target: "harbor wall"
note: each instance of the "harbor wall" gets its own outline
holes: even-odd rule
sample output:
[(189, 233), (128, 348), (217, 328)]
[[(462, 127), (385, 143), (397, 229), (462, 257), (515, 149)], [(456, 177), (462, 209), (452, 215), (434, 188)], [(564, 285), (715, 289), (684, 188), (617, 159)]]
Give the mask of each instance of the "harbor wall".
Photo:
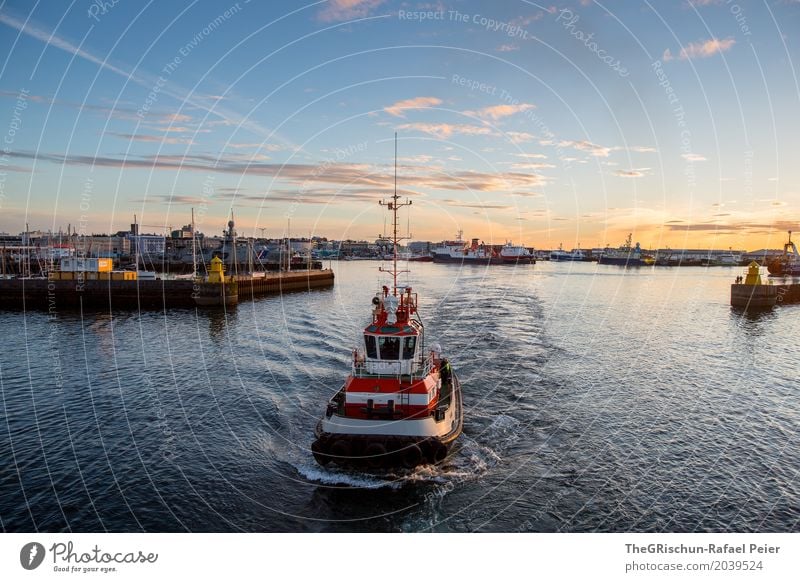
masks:
[[(194, 307), (195, 282), (188, 280), (163, 279), (126, 281), (114, 280), (59, 280), (14, 278), (0, 280), (0, 308), (61, 309), (74, 309), (82, 307), (105, 308), (162, 309), (172, 307)], [(334, 275), (332, 270), (312, 270), (299, 272), (279, 273), (268, 273), (265, 277), (253, 278), (246, 276), (236, 276), (239, 287), (239, 304), (259, 296), (301, 291), (332, 286), (334, 282)]]

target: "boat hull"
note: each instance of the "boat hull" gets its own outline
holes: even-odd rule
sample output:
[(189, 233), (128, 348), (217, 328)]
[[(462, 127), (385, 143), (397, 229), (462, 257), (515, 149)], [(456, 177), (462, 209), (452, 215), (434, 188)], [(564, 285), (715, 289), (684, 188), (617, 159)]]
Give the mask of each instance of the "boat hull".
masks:
[(775, 276), (800, 276), (800, 264), (790, 264), (778, 261), (768, 264), (768, 270), (769, 274)]
[(315, 459), (320, 465), (325, 466), (332, 462), (342, 467), (364, 469), (388, 469), (399, 468), (412, 469), (418, 465), (442, 463), (449, 453), (451, 446), (463, 430), (463, 407), (460, 383), (454, 373), (450, 407), (426, 418), (404, 419), (389, 421), (383, 419), (373, 420), (349, 419), (335, 415), (327, 416), (318, 423), (315, 433), (316, 439), (313, 443), (311, 449)]
[(601, 257), (598, 261), (599, 264), (611, 265), (624, 266), (647, 266), (647, 264), (644, 260), (640, 259), (632, 258), (621, 258), (605, 257)]
[(534, 257), (529, 256), (525, 256), (515, 257), (511, 256), (507, 257), (501, 256), (500, 258), (503, 264), (535, 264), (536, 261)]
[(499, 257), (486, 257), (474, 258), (466, 256), (462, 257), (454, 257), (446, 255), (434, 255), (433, 262), (438, 263), (461, 264), (473, 264), (478, 265), (499, 264), (503, 264), (505, 261)]

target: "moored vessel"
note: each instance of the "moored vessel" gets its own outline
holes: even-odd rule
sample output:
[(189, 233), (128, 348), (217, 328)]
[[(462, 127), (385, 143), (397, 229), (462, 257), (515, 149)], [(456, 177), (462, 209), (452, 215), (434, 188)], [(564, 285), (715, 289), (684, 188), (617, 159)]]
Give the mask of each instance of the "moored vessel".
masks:
[(767, 265), (769, 274), (775, 276), (800, 276), (800, 255), (795, 244), (791, 240), (792, 231), (788, 231), (788, 242), (784, 244), (783, 254), (772, 261)]
[(644, 254), (638, 242), (633, 246), (631, 245), (632, 239), (632, 233), (629, 233), (624, 244), (617, 249), (611, 249), (607, 248), (597, 262), (603, 264), (625, 266), (648, 266), (654, 264), (654, 258)]
[(411, 469), (421, 464), (443, 462), (451, 446), (461, 433), (463, 424), (463, 408), (460, 382), (438, 344), (427, 345), (424, 326), (418, 314), (418, 297), (411, 287), (398, 285), (398, 258), (397, 209), (412, 203), (400, 203), (396, 190), (386, 205), (393, 214), (393, 268), (384, 270), (392, 275), (392, 287), (385, 286), (372, 298), (371, 319), (364, 329), (362, 347), (353, 350), (352, 368), (343, 385), (328, 402), (325, 414), (317, 425), (311, 450), (316, 461), (324, 467), (332, 462), (343, 467), (374, 469), (402, 467)]
[(470, 244), (465, 246), (463, 241), (446, 241), (443, 245), (432, 250), (434, 262), (443, 263), (474, 264), (501, 264), (505, 262), (503, 258), (489, 245), (479, 242), (479, 238), (472, 238)]
[(510, 264), (527, 264), (536, 262), (533, 254), (526, 247), (515, 245), (509, 241), (499, 250), (499, 256), (503, 263)]
[(549, 260), (556, 262), (589, 261), (584, 251), (578, 248), (568, 252), (564, 250), (562, 245), (560, 244), (558, 249), (550, 253)]

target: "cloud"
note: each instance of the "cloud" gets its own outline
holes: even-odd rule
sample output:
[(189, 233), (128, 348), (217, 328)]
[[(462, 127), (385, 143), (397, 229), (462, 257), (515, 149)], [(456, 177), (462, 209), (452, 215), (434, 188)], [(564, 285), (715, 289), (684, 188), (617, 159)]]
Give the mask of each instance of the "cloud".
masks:
[(466, 208), (485, 209), (510, 210), (512, 206), (507, 205), (483, 203), (479, 202), (473, 203), (467, 203), (445, 198), (442, 202), (450, 206)]
[(535, 170), (551, 168), (555, 168), (556, 166), (552, 164), (548, 163), (514, 163), (510, 166), (514, 169), (523, 170)]
[(501, 45), (495, 49), (498, 52), (511, 52), (520, 50), (520, 47), (516, 45), (506, 44), (502, 44), (504, 45)]
[(535, 108), (535, 105), (527, 103), (515, 104), (517, 105), (504, 104), (491, 106), (475, 111), (463, 111), (464, 115), (472, 116), (484, 119), (490, 119), (494, 121), (522, 112)]
[[(681, 49), (677, 58), (680, 60), (685, 60), (699, 58), (707, 58), (719, 53), (726, 52), (732, 48), (736, 41), (732, 38), (729, 38), (721, 40), (713, 38), (708, 40), (690, 43)], [(662, 60), (667, 62), (675, 59), (669, 48), (664, 51), (662, 56)]]
[[(67, 154), (57, 154), (28, 151), (9, 152), (9, 157), (74, 166), (84, 166), (153, 171), (157, 170), (231, 174), (240, 178), (265, 176), (297, 186), (302, 190), (335, 185), (348, 188), (366, 188), (377, 196), (392, 189), (394, 184), (393, 166), (374, 166), (366, 164), (333, 164), (329, 162), (314, 164), (284, 164), (263, 162), (244, 156), (194, 154), (190, 155), (166, 155), (110, 157)], [(520, 172), (488, 172), (462, 171), (443, 173), (426, 165), (406, 166), (402, 179), (403, 187), (447, 191), (512, 192), (519, 190), (526, 191), (543, 185), (548, 180), (540, 174)]]
[(510, 140), (511, 142), (516, 144), (531, 141), (536, 137), (530, 133), (524, 132), (509, 131), (504, 133)]
[(548, 157), (547, 155), (539, 153), (515, 153), (514, 156), (529, 159), (547, 159)]
[(106, 135), (109, 135), (124, 139), (149, 143), (172, 144), (191, 144), (194, 142), (190, 139), (186, 138), (168, 137), (144, 134), (130, 134), (111, 132), (106, 132)]
[(404, 117), (403, 112), (407, 110), (412, 110), (423, 109), (438, 105), (442, 103), (441, 99), (434, 97), (417, 97), (415, 98), (399, 101), (391, 105), (384, 108), (384, 111), (396, 117)]
[(690, 224), (676, 224), (683, 221), (671, 221), (665, 224), (669, 230), (676, 231), (688, 231), (692, 232), (705, 231), (710, 231), (719, 234), (733, 233), (769, 234), (777, 232), (784, 232), (788, 230), (796, 230), (798, 226), (798, 222), (794, 222), (787, 220), (777, 220), (772, 222), (763, 222), (735, 221), (726, 223), (710, 222)]
[(629, 148), (627, 148), (631, 151), (642, 153), (655, 153), (659, 151), (656, 148), (648, 146), (633, 146)]
[(616, 176), (630, 178), (637, 178), (647, 176), (651, 168), (638, 168), (640, 169), (622, 170), (616, 170), (614, 173)]
[(686, 154), (682, 154), (681, 157), (690, 162), (694, 162), (707, 161), (707, 158), (702, 155), (693, 153), (688, 153)]
[(337, 22), (366, 17), (374, 9), (384, 3), (384, 0), (329, 0), (322, 9), (318, 12), (317, 17), (320, 21), (327, 22)]
[(560, 147), (570, 147), (577, 150), (589, 152), (591, 156), (600, 157), (608, 157), (611, 151), (621, 149), (617, 147), (608, 147), (595, 144), (584, 140), (580, 141), (563, 140), (557, 145)]
[(483, 127), (463, 124), (455, 124), (441, 123), (437, 124), (427, 123), (411, 123), (400, 125), (397, 129), (414, 130), (433, 135), (441, 139), (449, 139), (453, 134), (470, 135), (486, 135), (491, 134), (491, 130), (487, 127)]

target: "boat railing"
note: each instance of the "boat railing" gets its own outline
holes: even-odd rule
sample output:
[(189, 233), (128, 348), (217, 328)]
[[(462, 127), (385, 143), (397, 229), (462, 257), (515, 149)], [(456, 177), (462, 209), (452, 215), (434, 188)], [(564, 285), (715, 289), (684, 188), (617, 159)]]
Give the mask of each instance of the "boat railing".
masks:
[(426, 356), (418, 355), (414, 359), (402, 360), (373, 360), (363, 357), (354, 349), (352, 368), (352, 375), (355, 377), (374, 376), (391, 376), (396, 377), (403, 376), (426, 377), (436, 365), (436, 361), (432, 353)]

